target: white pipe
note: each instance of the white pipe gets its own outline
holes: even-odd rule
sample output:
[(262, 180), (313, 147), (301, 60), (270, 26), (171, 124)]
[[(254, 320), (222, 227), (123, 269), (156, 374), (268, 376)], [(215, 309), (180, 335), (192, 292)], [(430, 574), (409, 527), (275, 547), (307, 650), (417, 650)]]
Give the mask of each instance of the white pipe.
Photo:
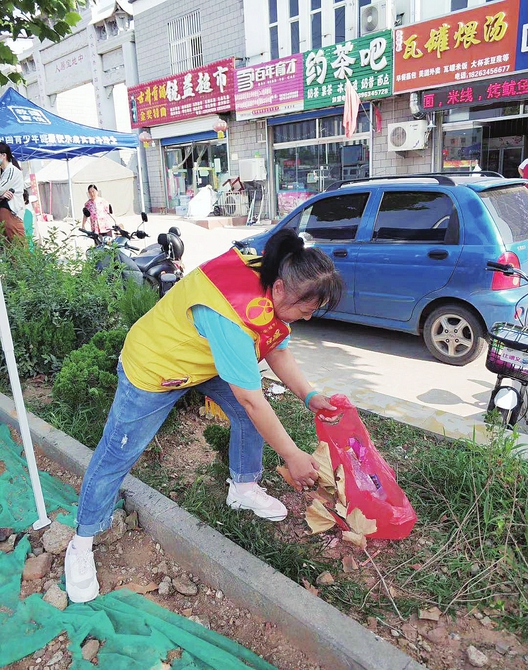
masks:
[(145, 204), (143, 188), (144, 188), (143, 182), (141, 161), (142, 162), (141, 150), (138, 145), (137, 152), (138, 174), (141, 205), (141, 211), (144, 212), (145, 210)]
[(71, 176), (70, 171), (70, 164), (69, 166), (70, 159), (66, 157), (67, 174), (70, 199), (70, 206), (71, 210), (70, 215), (73, 220), (75, 220), (74, 209), (74, 205), (73, 192)]
[(370, 120), (369, 129), (369, 177), (373, 177), (374, 165), (374, 113), (373, 104), (371, 101), (369, 109), (369, 122)]
[(14, 349), (2, 284), (0, 279), (0, 338), (6, 361), (17, 414), (22, 440), (39, 519), (33, 523), (33, 529), (38, 530), (52, 523), (47, 515), (37, 467), (34, 454), (30, 431), (14, 354)]

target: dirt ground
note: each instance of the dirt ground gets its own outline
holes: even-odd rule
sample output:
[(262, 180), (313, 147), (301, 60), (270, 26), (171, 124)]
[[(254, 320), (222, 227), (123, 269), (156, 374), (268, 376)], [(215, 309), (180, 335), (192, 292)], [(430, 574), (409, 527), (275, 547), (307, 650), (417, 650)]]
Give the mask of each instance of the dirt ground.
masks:
[[(100, 545), (94, 549), (103, 594), (126, 584), (157, 587), (166, 576), (196, 583), (198, 587), (196, 596), (184, 596), (177, 592), (163, 596), (155, 589), (144, 596), (181, 615), (197, 617), (212, 629), (248, 647), (281, 670), (332, 670), (314, 664), (289, 642), (270, 622), (262, 621), (251, 613), (250, 603), (243, 609), (228, 600), (223, 593), (187, 574), (141, 529), (129, 531), (117, 542), (110, 546)], [(457, 617), (433, 615), (431, 619), (419, 618), (418, 613), (403, 621), (390, 611), (384, 620), (370, 616), (365, 622), (356, 612), (348, 612), (381, 637), (395, 645), (432, 670), (470, 670), (475, 667), (506, 670), (528, 670), (528, 646), (508, 632), (497, 630), (490, 616), (493, 611), (461, 611)], [(177, 435), (168, 433), (157, 436), (157, 457), (164, 470), (181, 477), (188, 483), (192, 482), (197, 467), (211, 463), (217, 456), (203, 438), (204, 419), (199, 415), (196, 407), (179, 414), (180, 423)], [(375, 569), (360, 550), (339, 542), (330, 531), (326, 535), (325, 557), (343, 560), (343, 571), (355, 573), (368, 585), (374, 586), (378, 580)], [(285, 521), (281, 522), (281, 532), (286, 538), (303, 542), (308, 535), (303, 511), (311, 501), (308, 495), (290, 491), (280, 497), (291, 512)], [(11, 666), (15, 670), (37, 670), (62, 652), (59, 662), (51, 665), (52, 670), (64, 670), (69, 667), (67, 640), (63, 634), (38, 653)], [(80, 480), (38, 453), (39, 467), (79, 490)], [(50, 575), (41, 580), (23, 583), (23, 595), (43, 590), (47, 579), (60, 579), (63, 569), (63, 555), (54, 560)], [(397, 550), (395, 542), (369, 541), (369, 553), (377, 561), (383, 561), (383, 553)], [(31, 531), (32, 547), (39, 547), (39, 534)], [(317, 593), (317, 586), (305, 584), (312, 592)]]

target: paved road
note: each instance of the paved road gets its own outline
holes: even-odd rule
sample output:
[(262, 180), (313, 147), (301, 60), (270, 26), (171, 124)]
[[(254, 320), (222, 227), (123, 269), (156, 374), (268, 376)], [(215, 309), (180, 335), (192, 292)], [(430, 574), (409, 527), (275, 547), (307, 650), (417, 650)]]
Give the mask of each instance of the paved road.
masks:
[[(482, 418), (494, 380), (494, 376), (485, 369), (485, 356), (463, 368), (442, 364), (431, 357), (421, 339), (411, 335), (321, 319), (295, 324), (292, 347), (304, 371), (314, 386), (328, 393), (343, 392), (353, 399), (358, 406), (441, 432), (457, 434), (461, 431), (467, 434), (474, 421)], [(241, 239), (265, 228), (247, 227), (205, 229), (185, 220), (169, 215), (150, 215), (146, 228), (150, 235), (148, 242), (154, 242), (160, 232), (166, 232), (172, 224), (180, 227), (185, 245), (184, 260), (187, 272), (204, 261), (227, 250), (234, 239)], [(141, 222), (139, 217), (121, 217), (119, 224), (131, 232)], [(75, 242), (82, 250), (92, 243), (86, 238), (75, 238)], [(71, 224), (55, 222), (62, 230), (71, 229)]]

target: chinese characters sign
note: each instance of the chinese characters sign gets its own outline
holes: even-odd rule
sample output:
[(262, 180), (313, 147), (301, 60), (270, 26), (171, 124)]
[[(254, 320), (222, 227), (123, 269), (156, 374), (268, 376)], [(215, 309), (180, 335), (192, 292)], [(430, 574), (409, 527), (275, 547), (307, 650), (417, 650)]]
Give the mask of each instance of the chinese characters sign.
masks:
[(303, 57), (300, 53), (289, 57), (271, 61), (267, 63), (235, 70), (235, 103), (237, 120), (265, 117), (302, 110), (304, 101), (303, 74)]
[(524, 99), (528, 97), (528, 73), (509, 76), (510, 77), (487, 80), (455, 86), (423, 92), (422, 105), (426, 111), (442, 110), (460, 106), (475, 106), (519, 99)]
[(304, 56), (304, 109), (312, 109), (343, 104), (346, 79), (348, 78), (356, 89), (361, 99), (374, 99), (392, 96), (392, 64), (393, 56), (391, 31), (387, 30), (373, 35), (307, 52)]
[(396, 29), (394, 39), (395, 60), (394, 65), (394, 92), (398, 93), (454, 83), (497, 76), (515, 71), (517, 24), (519, 0), (505, 0), (398, 29)]
[(128, 94), (132, 128), (136, 128), (160, 125), (198, 116), (230, 111), (234, 108), (233, 74), (234, 70), (234, 60), (230, 58), (182, 73), (129, 88)]

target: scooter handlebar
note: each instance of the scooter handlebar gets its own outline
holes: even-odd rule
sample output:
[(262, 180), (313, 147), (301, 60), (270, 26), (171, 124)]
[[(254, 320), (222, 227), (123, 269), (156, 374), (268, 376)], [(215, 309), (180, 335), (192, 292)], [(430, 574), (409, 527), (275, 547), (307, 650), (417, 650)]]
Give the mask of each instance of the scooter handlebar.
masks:
[(508, 264), (498, 263), (499, 262), (488, 261), (487, 264), (486, 269), (490, 271), (497, 271), (512, 274), (515, 269), (512, 265)]

